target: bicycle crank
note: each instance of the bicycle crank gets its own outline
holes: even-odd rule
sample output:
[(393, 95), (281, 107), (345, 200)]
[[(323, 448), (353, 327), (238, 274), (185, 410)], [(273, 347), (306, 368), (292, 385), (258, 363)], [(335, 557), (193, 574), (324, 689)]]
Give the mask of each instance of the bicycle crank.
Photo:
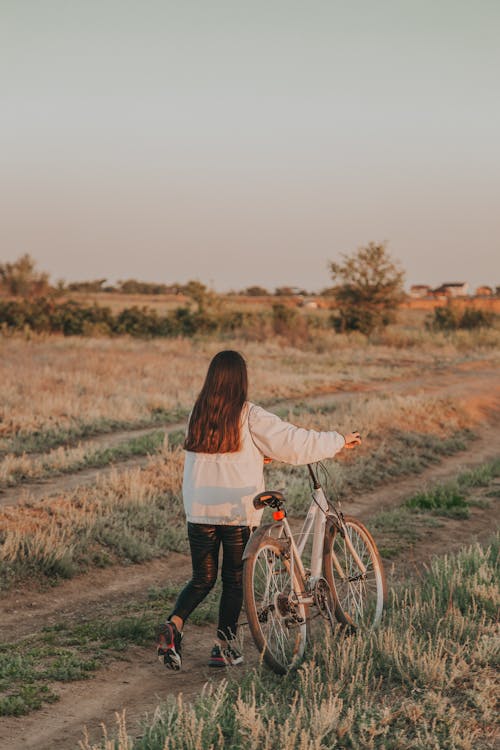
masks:
[(320, 577), (315, 581), (312, 593), (314, 602), (322, 617), (328, 620), (333, 628), (335, 623), (334, 616), (334, 602), (330, 586), (328, 582), (324, 577)]

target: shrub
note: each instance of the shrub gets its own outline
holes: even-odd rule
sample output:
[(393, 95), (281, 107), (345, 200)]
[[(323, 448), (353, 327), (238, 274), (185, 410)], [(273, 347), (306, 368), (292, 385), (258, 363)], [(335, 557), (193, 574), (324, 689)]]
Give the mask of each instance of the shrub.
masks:
[(467, 307), (462, 311), (455, 305), (449, 304), (443, 307), (436, 307), (432, 315), (426, 320), (426, 328), (429, 330), (450, 332), (460, 329), (470, 330), (491, 327), (494, 321), (494, 314), (490, 312), (475, 308)]
[(150, 310), (145, 307), (140, 308), (134, 305), (134, 307), (125, 309), (120, 312), (115, 320), (114, 331), (119, 334), (128, 334), (133, 336), (146, 338), (158, 335), (168, 336), (172, 334), (174, 327), (167, 318), (160, 318), (154, 310)]
[(463, 329), (472, 329), (484, 327), (491, 327), (494, 320), (494, 314), (480, 309), (470, 308), (466, 308), (461, 318), (459, 327)]
[(49, 277), (47, 273), (41, 272), (36, 269), (36, 263), (29, 254), (25, 254), (13, 263), (8, 263), (0, 264), (0, 287), (4, 289), (8, 294), (29, 298), (38, 297), (47, 294), (50, 290)]
[(275, 334), (280, 335), (287, 334), (292, 326), (296, 325), (298, 314), (296, 310), (279, 303), (277, 303), (272, 305), (272, 313), (273, 329)]
[(178, 336), (191, 337), (197, 334), (210, 334), (240, 331), (245, 326), (251, 327), (256, 321), (260, 321), (259, 314), (235, 312), (210, 312), (202, 308), (193, 313), (189, 308), (182, 307), (162, 316), (153, 309), (135, 306), (124, 309), (114, 316), (110, 308), (96, 305), (85, 306), (71, 300), (59, 304), (47, 299), (40, 299), (33, 301), (0, 301), (0, 330), (9, 331), (31, 330), (40, 333), (48, 332), (61, 333), (66, 336), (103, 334), (107, 335), (118, 334), (144, 338), (159, 337), (174, 337)]

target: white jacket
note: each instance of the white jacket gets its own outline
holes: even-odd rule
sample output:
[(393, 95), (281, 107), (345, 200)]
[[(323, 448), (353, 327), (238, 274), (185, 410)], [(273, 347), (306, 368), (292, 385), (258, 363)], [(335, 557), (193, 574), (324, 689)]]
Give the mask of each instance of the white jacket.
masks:
[(241, 418), (241, 448), (238, 452), (210, 454), (186, 451), (185, 456), (183, 487), (183, 499), (187, 520), (194, 523), (209, 524), (258, 526), (263, 511), (254, 509), (252, 501), (257, 493), (264, 491), (263, 460), (265, 455), (278, 461), (297, 465), (311, 463), (331, 457), (341, 450), (345, 444), (344, 436), (334, 431), (322, 432), (300, 428), (286, 422), (259, 406), (247, 402), (243, 408)]

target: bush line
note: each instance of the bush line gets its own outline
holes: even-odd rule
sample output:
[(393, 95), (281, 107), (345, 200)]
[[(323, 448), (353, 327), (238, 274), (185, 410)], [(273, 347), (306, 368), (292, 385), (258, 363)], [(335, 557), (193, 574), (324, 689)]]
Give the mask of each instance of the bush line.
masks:
[(232, 334), (244, 332), (256, 332), (266, 328), (275, 335), (286, 335), (298, 327), (303, 335), (307, 335), (310, 329), (331, 328), (331, 318), (318, 316), (300, 316), (298, 311), (279, 303), (274, 304), (271, 312), (211, 311), (203, 309), (194, 311), (187, 307), (180, 307), (162, 316), (147, 306), (126, 308), (114, 315), (110, 307), (96, 305), (85, 306), (71, 300), (59, 303), (47, 298), (32, 300), (18, 300), (0, 301), (0, 329), (5, 332), (24, 331), (28, 330), (37, 333), (59, 333), (65, 336), (128, 335), (141, 338), (164, 337), (169, 338), (192, 337), (198, 334)]

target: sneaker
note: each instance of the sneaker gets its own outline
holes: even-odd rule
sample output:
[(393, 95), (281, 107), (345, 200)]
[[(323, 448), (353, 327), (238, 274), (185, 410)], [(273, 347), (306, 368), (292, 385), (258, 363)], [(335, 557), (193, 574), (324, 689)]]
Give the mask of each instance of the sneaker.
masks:
[(226, 647), (222, 647), (218, 644), (215, 644), (211, 652), (208, 664), (211, 667), (217, 667), (235, 666), (243, 663), (243, 655), (232, 645), (228, 643)]
[(166, 667), (175, 671), (180, 670), (182, 661), (181, 654), (181, 646), (182, 634), (178, 631), (176, 625), (168, 621), (158, 627), (157, 636), (157, 652), (158, 658)]

